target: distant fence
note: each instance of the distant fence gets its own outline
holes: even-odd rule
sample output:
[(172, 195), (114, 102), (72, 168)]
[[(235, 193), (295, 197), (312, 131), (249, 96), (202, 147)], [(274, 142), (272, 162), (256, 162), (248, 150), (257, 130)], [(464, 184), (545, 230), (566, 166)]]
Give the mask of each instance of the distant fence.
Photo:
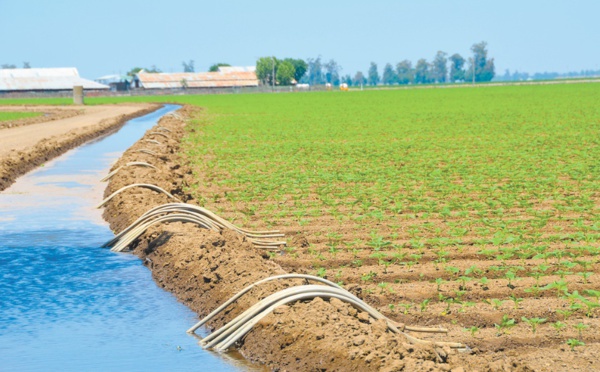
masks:
[[(242, 94), (265, 93), (284, 93), (295, 92), (318, 91), (324, 91), (328, 89), (324, 86), (313, 86), (306, 88), (298, 88), (294, 86), (278, 86), (274, 87), (268, 86), (259, 86), (257, 87), (202, 88), (152, 89), (147, 89), (139, 88), (126, 91), (85, 90), (84, 93), (85, 97), (93, 97), (148, 96), (179, 95), (199, 95), (222, 94)], [(73, 94), (71, 90), (66, 91), (40, 91), (18, 92), (0, 92), (0, 99), (5, 98), (72, 98)]]

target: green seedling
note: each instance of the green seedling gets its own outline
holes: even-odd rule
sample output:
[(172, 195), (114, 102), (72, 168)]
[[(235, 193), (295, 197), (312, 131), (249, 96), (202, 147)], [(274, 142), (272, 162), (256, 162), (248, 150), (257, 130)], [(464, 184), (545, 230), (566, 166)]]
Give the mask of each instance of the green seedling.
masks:
[(523, 298), (519, 298), (517, 297), (513, 294), (512, 293), (509, 297), (514, 303), (514, 309), (517, 310), (519, 306), (519, 302), (520, 304), (523, 300)]
[(507, 330), (515, 326), (516, 324), (515, 319), (509, 318), (508, 315), (504, 314), (499, 324), (495, 324), (495, 327), (500, 330), (502, 334), (506, 334)]
[(403, 304), (404, 303), (399, 303), (398, 306), (399, 307), (403, 308), (403, 311), (402, 311), (404, 315), (408, 315), (411, 307), (412, 307), (412, 305), (411, 303), (407, 303)]
[(475, 338), (475, 334), (480, 330), (480, 328), (475, 326), (470, 326), (472, 327), (464, 328), (463, 331), (465, 331), (470, 332), (471, 336), (471, 337)]
[(525, 322), (530, 325), (532, 329), (532, 333), (535, 334), (538, 326), (541, 324), (545, 323), (547, 319), (545, 318), (527, 318), (523, 316), (521, 319)]
[(577, 339), (568, 339), (566, 342), (566, 343), (569, 347), (570, 345), (571, 351), (574, 351), (575, 347), (581, 346), (585, 346), (585, 343)]
[(487, 277), (482, 277), (479, 281), (480, 285), (481, 283), (481, 288), (484, 290), (488, 290), (489, 288), (488, 283), (489, 285), (489, 281)]
[(445, 282), (442, 278), (438, 278), (435, 280), (437, 291), (437, 292), (441, 292), (441, 285), (445, 283)]
[(499, 309), (503, 304), (505, 301), (497, 299), (491, 299), (491, 304), (494, 310), (499, 310)]
[(424, 299), (420, 304), (420, 310), (421, 312), (425, 312), (429, 303), (430, 303), (430, 299)]
[(582, 339), (582, 332), (590, 326), (580, 322), (575, 325), (574, 326), (574, 327), (578, 332), (579, 339)]
[(558, 321), (554, 322), (556, 323), (551, 323), (551, 325), (556, 331), (560, 333), (560, 331), (566, 327), (567, 325), (565, 323)]

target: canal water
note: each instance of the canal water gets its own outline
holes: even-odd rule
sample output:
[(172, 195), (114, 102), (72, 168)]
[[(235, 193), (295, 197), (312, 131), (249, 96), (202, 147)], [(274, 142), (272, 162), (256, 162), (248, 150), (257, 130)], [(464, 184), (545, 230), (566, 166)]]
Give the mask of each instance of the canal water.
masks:
[(132, 120), (116, 133), (75, 149), (22, 177), (11, 187), (0, 194), (0, 371), (235, 371), (255, 369), (238, 359), (205, 351), (199, 346), (195, 338), (184, 332), (197, 321), (194, 313), (154, 283), (148, 270), (134, 255), (113, 253), (99, 246), (114, 236), (94, 206), (101, 200), (105, 184), (99, 182), (114, 161), (164, 115), (177, 109), (176, 105), (168, 105), (154, 113)]

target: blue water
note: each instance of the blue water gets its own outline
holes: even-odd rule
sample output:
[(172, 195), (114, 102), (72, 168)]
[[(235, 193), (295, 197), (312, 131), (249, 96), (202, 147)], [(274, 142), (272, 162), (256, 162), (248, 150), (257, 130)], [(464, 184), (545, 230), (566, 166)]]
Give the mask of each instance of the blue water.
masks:
[(184, 331), (197, 321), (195, 314), (154, 283), (149, 272), (135, 255), (112, 253), (100, 245), (114, 236), (101, 217), (101, 211), (92, 207), (101, 200), (105, 185), (98, 182), (122, 152), (140, 138), (161, 116), (178, 108), (172, 104), (154, 113), (132, 120), (117, 133), (75, 149), (18, 180), (14, 185), (0, 194), (0, 371), (233, 371), (253, 369), (242, 361), (205, 351)]

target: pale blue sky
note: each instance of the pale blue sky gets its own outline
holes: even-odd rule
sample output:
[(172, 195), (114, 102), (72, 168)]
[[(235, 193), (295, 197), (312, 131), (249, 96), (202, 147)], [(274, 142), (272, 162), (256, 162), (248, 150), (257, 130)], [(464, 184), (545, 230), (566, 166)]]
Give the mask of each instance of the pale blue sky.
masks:
[(106, 0), (98, 1), (76, 0), (0, 0), (0, 62), (21, 65), (23, 61), (29, 61), (33, 67), (78, 67), (82, 76), (93, 78), (106, 74), (124, 72), (135, 66), (149, 66), (154, 64), (165, 71), (180, 71), (182, 60), (195, 59), (197, 72), (205, 70), (214, 62), (225, 62), (235, 65), (254, 65), (257, 57), (269, 55), (304, 58), (320, 56), (327, 60), (333, 57), (343, 68), (343, 74), (367, 70), (370, 61), (378, 62), (380, 71), (386, 62), (396, 63), (406, 58), (414, 62), (420, 58), (432, 59), (438, 50), (469, 56), (472, 43), (487, 40), (490, 56), (495, 58), (497, 74), (503, 74), (506, 68), (527, 72), (555, 71), (560, 72), (585, 69), (600, 69), (600, 1), (585, 0), (551, 1), (443, 1), (439, 0), (403, 1), (279, 1)]

